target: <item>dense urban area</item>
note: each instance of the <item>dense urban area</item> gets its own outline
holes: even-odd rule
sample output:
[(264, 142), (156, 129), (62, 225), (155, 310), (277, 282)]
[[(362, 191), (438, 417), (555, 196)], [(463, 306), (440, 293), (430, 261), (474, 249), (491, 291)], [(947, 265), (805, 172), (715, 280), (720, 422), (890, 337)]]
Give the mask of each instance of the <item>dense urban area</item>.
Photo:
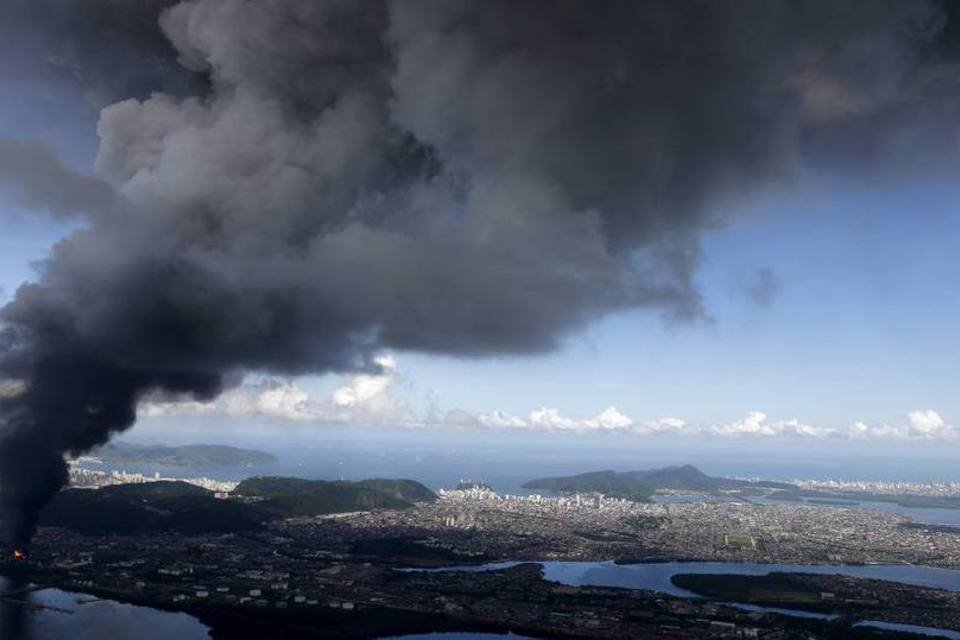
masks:
[[(83, 535), (67, 520), (41, 527), (25, 560), (4, 564), (7, 575), (112, 599), (189, 612), (211, 625), (221, 638), (258, 637), (266, 628), (283, 628), (314, 637), (377, 637), (401, 632), (451, 629), (510, 631), (539, 637), (808, 638), (890, 637), (879, 630), (851, 625), (865, 619), (960, 630), (960, 593), (873, 580), (809, 575), (799, 591), (814, 595), (799, 607), (831, 614), (816, 618), (803, 618), (723, 604), (736, 601), (788, 608), (798, 589), (796, 582), (778, 598), (769, 588), (758, 601), (747, 582), (725, 582), (746, 590), (727, 594), (710, 583), (691, 589), (704, 598), (683, 598), (645, 590), (563, 584), (545, 580), (539, 561), (614, 561), (625, 563), (689, 560), (783, 564), (904, 563), (960, 568), (960, 528), (920, 525), (892, 512), (803, 503), (755, 504), (736, 491), (720, 500), (645, 502), (595, 493), (503, 495), (482, 484), (463, 482), (456, 488), (432, 493), (413, 481), (317, 482), (266, 478), (226, 484), (200, 477), (187, 484), (141, 475), (74, 468), (72, 474), (74, 488), (64, 494), (90, 498), (111, 490), (110, 501), (131, 495), (149, 505), (156, 495), (169, 493), (226, 507), (265, 509), (282, 503), (285, 515), (230, 531), (194, 528)], [(335, 513), (306, 514), (319, 503), (304, 501), (305, 491), (350, 492), (362, 509), (341, 505)], [(444, 568), (504, 562), (499, 570), (467, 571)], [(286, 482), (298, 487), (297, 501), (277, 493)], [(694, 492), (663, 490), (663, 498), (689, 498)]]

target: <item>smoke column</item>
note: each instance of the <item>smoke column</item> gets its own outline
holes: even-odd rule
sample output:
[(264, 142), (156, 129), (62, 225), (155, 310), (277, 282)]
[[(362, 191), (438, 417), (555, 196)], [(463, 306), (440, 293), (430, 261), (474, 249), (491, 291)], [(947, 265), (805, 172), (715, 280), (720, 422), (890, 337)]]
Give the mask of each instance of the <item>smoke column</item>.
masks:
[(0, 490), (5, 542), (27, 543), (41, 508), (67, 480), (64, 456), (86, 451), (135, 423), (138, 402), (148, 395), (209, 399), (251, 371), (290, 374), (376, 370), (375, 355), (385, 348), (469, 356), (546, 352), (568, 333), (613, 311), (648, 307), (675, 321), (706, 317), (693, 280), (700, 259), (699, 234), (757, 192), (790, 184), (810, 170), (895, 176), (956, 162), (957, 84), (951, 16), (936, 3), (866, 0), (859, 2), (500, 1), (214, 0), (72, 3), (16, 0), (6, 29), (61, 48), (71, 73), (49, 73), (46, 82), (80, 82), (102, 103), (95, 175), (75, 175), (45, 149), (21, 141), (0, 143), (0, 181), (25, 202), (56, 215), (83, 215), (84, 227), (54, 247), (38, 282), (23, 286), (0, 312)]

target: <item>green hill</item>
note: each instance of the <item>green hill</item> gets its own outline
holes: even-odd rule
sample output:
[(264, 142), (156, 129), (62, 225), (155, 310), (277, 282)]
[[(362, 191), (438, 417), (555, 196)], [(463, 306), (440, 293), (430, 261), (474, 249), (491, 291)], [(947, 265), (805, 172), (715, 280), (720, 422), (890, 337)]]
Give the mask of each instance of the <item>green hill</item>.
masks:
[(702, 491), (714, 491), (724, 486), (726, 482), (725, 480), (708, 476), (692, 465), (681, 465), (643, 471), (635, 471), (624, 474), (632, 480), (657, 489), (672, 489)]
[(560, 494), (598, 492), (609, 496), (641, 501), (648, 500), (651, 495), (660, 489), (706, 492), (714, 492), (724, 489), (733, 489), (749, 487), (792, 487), (788, 484), (769, 482), (753, 482), (708, 476), (692, 465), (681, 465), (649, 470), (618, 472), (609, 470), (569, 476), (543, 478), (530, 481), (524, 484), (524, 488), (548, 490)]
[(257, 497), (270, 497), (311, 491), (320, 485), (333, 484), (328, 482), (288, 477), (266, 476), (256, 476), (242, 481), (233, 491), (234, 495)]
[(126, 535), (168, 532), (189, 533), (222, 533), (255, 530), (270, 520), (282, 517), (318, 515), (377, 509), (405, 509), (419, 502), (436, 500), (436, 496), (423, 485), (411, 480), (375, 479), (352, 482), (335, 482), (273, 477), (258, 477), (244, 480), (232, 494), (238, 499), (216, 499), (212, 492), (185, 482), (168, 481), (115, 485), (97, 489), (68, 489), (61, 492), (41, 513), (40, 525), (66, 528), (89, 535)]
[(524, 484), (523, 488), (547, 490), (558, 494), (581, 493), (601, 493), (608, 496), (646, 502), (654, 492), (655, 488), (634, 479), (627, 474), (607, 470), (563, 477), (550, 477), (532, 480)]
[(377, 478), (358, 481), (355, 485), (382, 493), (403, 501), (416, 502), (433, 502), (437, 500), (437, 496), (429, 489), (419, 482), (406, 479), (382, 479)]
[(221, 533), (254, 530), (275, 515), (255, 505), (240, 502), (215, 499), (210, 491), (182, 482), (156, 482), (140, 484), (116, 485), (97, 490), (81, 489), (68, 489), (60, 492), (41, 513), (40, 525), (64, 527), (88, 535), (125, 535), (167, 532), (194, 533)]
[(264, 522), (273, 519), (273, 515), (257, 506), (230, 500), (223, 500), (200, 496), (180, 496), (156, 501), (153, 506), (168, 512), (169, 516), (165, 524), (171, 530), (187, 534), (214, 532), (235, 532), (255, 530), (261, 527)]
[(237, 496), (261, 499), (256, 503), (270, 512), (282, 517), (315, 515), (386, 508), (391, 509), (408, 508), (419, 502), (436, 500), (436, 496), (422, 484), (409, 480), (372, 479), (357, 482), (308, 480), (278, 477), (255, 477), (243, 481), (232, 493)]
[(136, 501), (121, 497), (103, 495), (96, 491), (76, 489), (69, 489), (60, 492), (40, 513), (39, 523), (44, 526), (54, 526), (67, 528), (88, 535), (104, 535), (111, 534), (126, 535), (149, 532), (155, 525), (158, 517)]
[(113, 485), (101, 488), (96, 492), (103, 496), (139, 498), (147, 499), (170, 498), (188, 496), (213, 496), (212, 492), (201, 487), (182, 481), (156, 481), (150, 482)]

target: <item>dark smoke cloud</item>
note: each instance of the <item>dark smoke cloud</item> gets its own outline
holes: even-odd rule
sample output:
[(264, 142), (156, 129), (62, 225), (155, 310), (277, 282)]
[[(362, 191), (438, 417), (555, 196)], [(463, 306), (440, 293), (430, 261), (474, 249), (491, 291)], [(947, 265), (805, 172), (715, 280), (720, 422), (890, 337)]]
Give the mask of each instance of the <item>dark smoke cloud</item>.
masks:
[(96, 177), (79, 174), (64, 165), (48, 146), (35, 142), (0, 138), (0, 189), (11, 195), (22, 204), (30, 208), (45, 210), (54, 215), (65, 216), (84, 213), (94, 218), (114, 210), (116, 197), (111, 186)]
[[(0, 377), (17, 382), (0, 401), (0, 482), (9, 540), (29, 537), (37, 508), (59, 488), (64, 478), (63, 454), (83, 451), (133, 424), (138, 400), (153, 392), (210, 398), (247, 370), (285, 373), (374, 370), (373, 354), (385, 347), (470, 356), (547, 351), (566, 333), (612, 310), (654, 308), (673, 318), (697, 318), (704, 313), (692, 279), (700, 262), (699, 233), (754, 192), (787, 183), (808, 168), (837, 167), (854, 174), (870, 163), (892, 167), (883, 151), (910, 140), (925, 144), (914, 152), (953, 162), (956, 119), (954, 69), (942, 42), (947, 13), (926, 2), (612, 2), (530, 1), (420, 2), (188, 0), (162, 13), (159, 22), (188, 78), (204, 79), (190, 98), (164, 93), (116, 103), (102, 110), (97, 174), (123, 199), (122, 211), (98, 218), (55, 248), (40, 282), (22, 287), (1, 312)], [(79, 18), (62, 9), (77, 52), (98, 50)], [(124, 72), (124, 86), (169, 82), (166, 61), (161, 74)], [(152, 17), (163, 3), (121, 3)], [(920, 104), (937, 119), (928, 122), (914, 111)], [(83, 2), (104, 11), (118, 2)]]
[(162, 10), (177, 4), (177, 0), (4, 0), (0, 32), (0, 67), (7, 83), (63, 86), (79, 90), (89, 105), (100, 107), (116, 100), (131, 97), (148, 97), (154, 90), (182, 95), (202, 88), (203, 79), (177, 63), (176, 52), (164, 35), (157, 21)]

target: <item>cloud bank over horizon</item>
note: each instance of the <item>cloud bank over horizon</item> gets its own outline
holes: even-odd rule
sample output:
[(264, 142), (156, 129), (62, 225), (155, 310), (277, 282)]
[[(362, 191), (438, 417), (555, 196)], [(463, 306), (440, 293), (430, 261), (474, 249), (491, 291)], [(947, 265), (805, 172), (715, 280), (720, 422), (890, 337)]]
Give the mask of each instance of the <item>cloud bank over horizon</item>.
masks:
[(140, 406), (139, 414), (146, 419), (188, 416), (259, 418), (287, 422), (367, 426), (434, 427), (581, 434), (623, 434), (639, 436), (701, 436), (721, 438), (770, 438), (837, 439), (862, 442), (875, 441), (935, 441), (960, 444), (960, 427), (947, 423), (938, 412), (930, 409), (909, 411), (901, 425), (855, 423), (844, 429), (807, 424), (797, 419), (774, 419), (760, 411), (750, 411), (742, 418), (724, 423), (694, 423), (678, 417), (664, 417), (652, 420), (638, 420), (610, 405), (593, 417), (577, 418), (564, 415), (559, 409), (542, 406), (520, 416), (499, 410), (473, 412), (458, 408), (442, 409), (438, 398), (432, 394), (428, 409), (417, 413), (408, 401), (394, 393), (403, 376), (393, 356), (380, 356), (377, 361), (383, 369), (379, 374), (351, 374), (326, 398), (316, 399), (293, 379), (269, 378), (243, 384), (208, 402), (186, 401), (174, 398), (148, 398)]

